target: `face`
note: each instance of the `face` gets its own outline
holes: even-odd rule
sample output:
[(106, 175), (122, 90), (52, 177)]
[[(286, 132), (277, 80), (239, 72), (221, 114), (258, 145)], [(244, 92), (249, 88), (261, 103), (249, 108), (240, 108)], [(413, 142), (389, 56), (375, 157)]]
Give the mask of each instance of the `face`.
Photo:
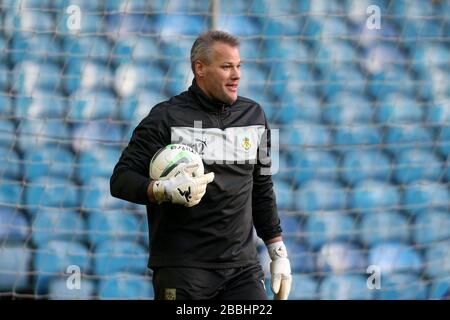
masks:
[(213, 46), (212, 55), (211, 53), (210, 61), (206, 62), (200, 61), (196, 63), (197, 76), (197, 80), (200, 86), (207, 95), (223, 102), (230, 104), (237, 100), (237, 94), (240, 77), (240, 56), (238, 47), (233, 47), (227, 44), (219, 42), (216, 42)]

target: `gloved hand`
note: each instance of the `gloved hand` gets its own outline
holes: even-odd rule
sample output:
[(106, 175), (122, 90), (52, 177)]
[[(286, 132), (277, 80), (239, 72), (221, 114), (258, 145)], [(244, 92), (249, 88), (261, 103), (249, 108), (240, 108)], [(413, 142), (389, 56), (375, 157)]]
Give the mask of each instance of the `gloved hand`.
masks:
[(156, 180), (153, 185), (153, 193), (155, 198), (158, 203), (165, 201), (171, 202), (175, 204), (180, 204), (189, 207), (191, 207), (199, 203), (206, 191), (207, 184), (214, 180), (214, 174), (213, 172), (196, 177), (192, 176), (193, 172), (198, 168), (198, 164), (191, 164), (181, 163), (174, 169), (178, 172), (174, 176), (166, 180)]
[(271, 277), (271, 288), (274, 294), (274, 300), (287, 300), (291, 287), (292, 280), (290, 263), (287, 257), (287, 251), (283, 241), (279, 241), (267, 245), (268, 252), (271, 259), (270, 267)]

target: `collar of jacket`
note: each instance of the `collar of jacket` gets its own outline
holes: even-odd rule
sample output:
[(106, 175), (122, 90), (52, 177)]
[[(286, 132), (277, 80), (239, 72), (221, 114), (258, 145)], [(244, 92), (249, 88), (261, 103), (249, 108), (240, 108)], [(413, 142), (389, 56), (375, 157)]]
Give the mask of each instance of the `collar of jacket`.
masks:
[(225, 103), (215, 99), (213, 99), (207, 96), (198, 85), (195, 79), (194, 79), (191, 86), (190, 86), (188, 90), (197, 98), (199, 102), (201, 107), (205, 109), (206, 111), (215, 113), (220, 111), (222, 113), (228, 113), (229, 110), (232, 105)]

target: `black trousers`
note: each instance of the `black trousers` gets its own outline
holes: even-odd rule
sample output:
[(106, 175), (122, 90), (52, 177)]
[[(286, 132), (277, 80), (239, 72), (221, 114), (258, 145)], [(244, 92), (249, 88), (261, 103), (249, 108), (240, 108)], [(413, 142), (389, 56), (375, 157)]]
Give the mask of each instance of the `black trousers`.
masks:
[(167, 267), (155, 268), (153, 271), (153, 283), (155, 294), (155, 300), (267, 300), (267, 296), (264, 281), (264, 274), (259, 264), (245, 267), (222, 269), (208, 269), (184, 267)]

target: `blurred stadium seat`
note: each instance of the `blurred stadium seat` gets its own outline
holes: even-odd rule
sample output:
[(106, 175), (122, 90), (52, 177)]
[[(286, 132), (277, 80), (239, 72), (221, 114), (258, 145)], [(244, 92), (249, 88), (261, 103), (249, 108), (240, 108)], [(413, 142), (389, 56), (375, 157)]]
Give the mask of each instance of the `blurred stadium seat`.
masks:
[[(450, 255), (449, 251), (450, 155), (450, 45), (449, 1), (394, 0), (284, 0), (220, 1), (217, 20), (213, 19), (212, 1), (46, 0), (0, 0), (0, 255), (0, 289), (2, 297), (47, 299), (151, 299), (155, 296), (146, 266), (150, 241), (144, 208), (113, 198), (109, 192), (109, 177), (134, 128), (156, 104), (189, 87), (193, 77), (188, 56), (195, 37), (217, 21), (217, 28), (239, 35), (242, 70), (239, 94), (260, 102), (272, 129), (280, 129), (280, 156), (271, 155), (279, 170), (273, 177), (280, 218), (293, 271), (292, 299), (449, 299)], [(66, 266), (79, 264), (84, 277), (81, 290), (66, 289)], [(368, 290), (366, 268), (370, 264), (382, 265), (382, 290)], [(369, 5), (378, 5), (382, 15), (382, 28), (367, 28)], [(80, 28), (68, 23), (73, 13), (65, 11), (69, 5), (79, 6), (82, 13)], [(269, 259), (260, 240), (258, 251), (267, 275)]]
[(106, 279), (100, 281), (98, 290), (100, 299), (105, 300), (116, 300), (118, 299), (122, 300), (131, 299), (154, 299), (154, 294), (153, 287), (149, 278), (140, 277), (135, 274), (123, 272), (113, 273)]
[(366, 284), (366, 280), (365, 276), (354, 274), (356, 275), (330, 275), (324, 278), (321, 282), (319, 286), (319, 295), (321, 300), (368, 300), (373, 299), (373, 290), (369, 290)]

